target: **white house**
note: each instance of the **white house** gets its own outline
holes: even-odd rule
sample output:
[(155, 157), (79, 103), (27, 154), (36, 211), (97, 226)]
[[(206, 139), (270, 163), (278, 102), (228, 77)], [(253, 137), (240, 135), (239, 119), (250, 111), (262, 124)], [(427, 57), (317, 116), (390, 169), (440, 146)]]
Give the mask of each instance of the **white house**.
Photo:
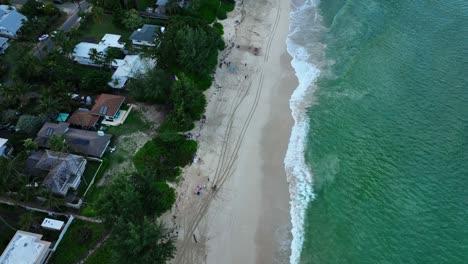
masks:
[(130, 41), (131, 39), (133, 45), (148, 46), (155, 46), (155, 40), (157, 31), (165, 32), (164, 31), (165, 27), (161, 27), (154, 25), (144, 24), (142, 27), (134, 31), (130, 37)]
[(91, 59), (92, 49), (94, 49), (98, 52), (100, 52), (105, 53), (105, 52), (108, 47), (108, 46), (100, 44), (81, 42), (75, 46), (73, 53), (74, 60), (79, 63), (81, 64), (88, 65), (97, 66)]
[(140, 74), (144, 74), (150, 69), (156, 66), (156, 60), (147, 58), (142, 58), (138, 55), (128, 55), (122, 60), (118, 60), (117, 62), (119, 66), (114, 73), (111, 80), (108, 84), (111, 87), (117, 89), (122, 89), (125, 85), (129, 78), (134, 78)]
[(125, 43), (123, 43), (119, 42), (119, 41), (121, 37), (120, 35), (112, 34), (105, 34), (104, 36), (99, 43), (99, 44), (110, 47), (118, 48), (123, 50), (124, 48)]
[[(91, 59), (92, 49), (94, 49), (98, 52), (103, 53), (110, 47), (118, 48), (124, 50), (124, 44), (119, 42), (120, 35), (109, 34), (105, 34), (104, 36), (98, 44), (85, 42), (82, 42), (75, 46), (73, 53), (74, 61), (78, 62), (78, 63), (86, 65), (97, 66)], [(116, 67), (118, 66), (117, 63), (113, 62), (113, 66)]]
[(0, 257), (0, 263), (4, 264), (17, 263), (43, 264), (49, 252), (49, 248), (51, 244), (51, 242), (41, 240), (42, 235), (18, 230), (13, 237), (5, 249)]
[(17, 12), (15, 6), (4, 5), (0, 5), (0, 35), (9, 38), (16, 38), (17, 33), (27, 19), (26, 16), (22, 15), (21, 13)]

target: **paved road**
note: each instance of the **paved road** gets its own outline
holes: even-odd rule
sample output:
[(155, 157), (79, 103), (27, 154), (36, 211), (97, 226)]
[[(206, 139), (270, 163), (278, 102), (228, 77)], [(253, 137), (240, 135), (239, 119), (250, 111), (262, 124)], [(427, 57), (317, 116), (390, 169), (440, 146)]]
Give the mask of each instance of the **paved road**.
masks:
[[(79, 18), (79, 8), (77, 4), (74, 4), (74, 9), (70, 9), (70, 5), (65, 6), (65, 4), (63, 5), (56, 5), (59, 7), (63, 6), (61, 10), (66, 12), (70, 14), (69, 15), (68, 19), (57, 29), (64, 31), (65, 32), (69, 32), (76, 23), (77, 25)], [(47, 53), (53, 49), (54, 45), (53, 41), (50, 38), (40, 43), (39, 43), (38, 47), (40, 50), (35, 49), (34, 51), (34, 55), (39, 58), (40, 58), (44, 57)], [(90, 5), (87, 1), (83, 1), (81, 3), (80, 1), (81, 10), (86, 10)], [(65, 11), (64, 8), (68, 9), (70, 10)]]

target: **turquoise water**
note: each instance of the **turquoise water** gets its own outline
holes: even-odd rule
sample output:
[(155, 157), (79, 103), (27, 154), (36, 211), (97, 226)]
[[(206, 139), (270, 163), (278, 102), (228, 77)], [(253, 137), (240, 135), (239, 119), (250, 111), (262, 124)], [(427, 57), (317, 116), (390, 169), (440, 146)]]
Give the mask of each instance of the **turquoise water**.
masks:
[[(307, 27), (306, 23), (297, 28), (301, 33), (301, 38), (296, 37), (296, 42), (310, 52), (311, 56), (308, 60), (320, 69), (321, 74), (317, 81), (313, 104), (307, 111), (309, 128), (305, 152), (306, 160), (312, 172), (314, 200), (309, 203), (305, 214), (304, 237), (300, 263), (373, 263), (468, 263), (468, 1), (463, 0), (324, 0), (313, 10), (318, 12), (320, 19), (311, 11), (309, 16), (315, 16), (313, 26)], [(325, 44), (323, 55), (316, 51), (318, 44)], [(314, 38), (307, 44), (307, 35)]]

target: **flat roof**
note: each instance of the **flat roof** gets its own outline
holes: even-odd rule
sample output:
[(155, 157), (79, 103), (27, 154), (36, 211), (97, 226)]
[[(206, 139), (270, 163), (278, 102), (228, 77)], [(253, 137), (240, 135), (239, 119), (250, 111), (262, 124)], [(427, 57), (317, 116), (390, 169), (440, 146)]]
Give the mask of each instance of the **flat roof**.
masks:
[(47, 229), (57, 230), (58, 231), (63, 227), (64, 223), (64, 221), (54, 220), (56, 219), (45, 218), (42, 223), (41, 226)]
[(40, 240), (43, 235), (18, 230), (13, 237), (1, 256), (0, 257), (0, 263), (5, 264), (41, 264), (52, 242), (44, 241)]
[(102, 39), (101, 38), (100, 44), (108, 46), (122, 49), (124, 48), (124, 44), (119, 42), (119, 40), (121, 37), (121, 35), (111, 34), (105, 34)]
[(72, 55), (82, 57), (89, 58), (90, 54), (90, 50), (94, 48), (98, 52), (104, 52), (108, 47), (108, 46), (101, 44), (89, 43), (85, 42), (81, 42), (75, 46), (73, 53), (75, 53)]

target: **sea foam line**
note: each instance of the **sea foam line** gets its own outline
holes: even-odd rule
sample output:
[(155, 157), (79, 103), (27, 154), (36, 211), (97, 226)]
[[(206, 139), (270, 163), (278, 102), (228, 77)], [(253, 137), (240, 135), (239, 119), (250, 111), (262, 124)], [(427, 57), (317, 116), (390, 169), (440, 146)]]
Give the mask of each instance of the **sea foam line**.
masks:
[[(292, 229), (292, 236), (290, 262), (292, 264), (298, 264), (300, 260), (301, 252), (304, 240), (304, 229), (305, 213), (309, 202), (314, 199), (314, 195), (312, 185), (312, 175), (305, 161), (305, 151), (307, 134), (309, 130), (309, 125), (306, 114), (307, 109), (311, 103), (312, 90), (310, 90), (321, 71), (311, 63), (307, 62), (309, 56), (304, 48), (294, 43), (290, 37), (299, 30), (293, 26), (293, 22), (290, 25), (290, 34), (287, 40), (287, 49), (289, 53), (293, 58), (291, 63), (294, 69), (299, 82), (298, 86), (293, 93), (290, 99), (290, 107), (295, 124), (292, 129), (291, 136), (284, 162), (288, 181), (289, 182)], [(293, 21), (294, 15), (307, 5), (316, 5), (316, 2), (306, 1), (303, 6), (295, 11), (291, 12), (290, 19)]]

